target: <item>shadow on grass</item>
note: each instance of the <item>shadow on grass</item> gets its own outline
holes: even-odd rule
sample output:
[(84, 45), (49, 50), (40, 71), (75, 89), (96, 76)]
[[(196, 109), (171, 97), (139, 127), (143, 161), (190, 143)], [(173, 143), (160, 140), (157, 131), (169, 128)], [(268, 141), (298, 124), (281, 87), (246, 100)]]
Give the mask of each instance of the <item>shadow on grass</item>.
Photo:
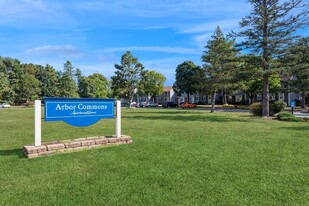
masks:
[(163, 110), (159, 111), (160, 110), (156, 111), (138, 111), (135, 113), (133, 114), (188, 114), (188, 112), (185, 112), (188, 110), (170, 111), (172, 110), (166, 111), (161, 111)]
[(214, 116), (197, 115), (191, 114), (190, 115), (186, 114), (187, 115), (167, 115), (153, 116), (155, 115), (147, 116), (141, 116), (137, 115), (131, 116), (123, 116), (123, 118), (131, 119), (146, 120), (162, 120), (181, 121), (202, 121), (208, 122), (206, 121), (215, 122), (233, 122), (231, 121), (238, 122), (251, 122), (251, 121), (250, 117), (244, 118), (234, 118), (230, 117)]
[(284, 129), (298, 131), (309, 131), (309, 126), (298, 126), (296, 127), (281, 127), (281, 129)]
[(23, 153), (22, 149), (13, 149), (9, 150), (0, 150), (0, 156), (14, 156), (16, 155), (20, 158), (25, 158), (24, 154)]

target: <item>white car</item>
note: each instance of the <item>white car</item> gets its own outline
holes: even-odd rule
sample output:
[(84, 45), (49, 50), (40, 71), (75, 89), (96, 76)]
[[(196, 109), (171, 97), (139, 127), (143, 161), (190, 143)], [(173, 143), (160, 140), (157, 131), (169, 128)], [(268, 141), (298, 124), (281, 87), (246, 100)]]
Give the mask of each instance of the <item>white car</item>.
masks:
[(4, 103), (2, 104), (0, 104), (0, 107), (5, 108), (11, 108), (10, 104)]
[(158, 105), (158, 103), (151, 103), (150, 102), (149, 107), (157, 107)]

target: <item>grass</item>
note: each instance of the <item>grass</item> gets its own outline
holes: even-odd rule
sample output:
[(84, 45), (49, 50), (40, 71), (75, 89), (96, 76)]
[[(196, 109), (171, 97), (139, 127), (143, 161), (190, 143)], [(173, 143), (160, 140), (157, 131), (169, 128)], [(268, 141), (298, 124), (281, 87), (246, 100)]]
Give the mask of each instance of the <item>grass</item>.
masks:
[[(210, 113), (204, 110), (154, 109), (123, 110), (122, 133), (133, 137), (133, 144), (102, 148), (33, 159), (24, 159), (21, 149), (26, 144), (33, 143), (33, 109), (29, 108), (0, 109), (0, 205), (165, 205), (309, 205), (309, 122), (283, 122), (257, 118), (245, 113)], [(101, 121), (93, 126), (82, 128), (72, 127), (61, 122), (51, 123), (43, 123), (43, 142), (99, 135), (114, 135), (114, 120), (110, 119)]]

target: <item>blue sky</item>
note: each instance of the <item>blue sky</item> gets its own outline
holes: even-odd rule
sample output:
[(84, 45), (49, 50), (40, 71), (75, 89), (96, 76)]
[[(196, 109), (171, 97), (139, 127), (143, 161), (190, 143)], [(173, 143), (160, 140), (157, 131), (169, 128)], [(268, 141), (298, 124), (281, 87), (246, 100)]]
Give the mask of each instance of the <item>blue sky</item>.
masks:
[(21, 60), (24, 63), (49, 64), (62, 71), (65, 60), (70, 60), (74, 66), (81, 69), (84, 75), (89, 75), (96, 72), (104, 75), (108, 78), (114, 74), (114, 64), (119, 62), (122, 54), (130, 50), (148, 70), (157, 70), (167, 77), (166, 86), (174, 84), (176, 66), (186, 60), (190, 60), (202, 66), (201, 57), (205, 46), (217, 25), (221, 27), (225, 34), (230, 31), (238, 29), (238, 22), (246, 15), (250, 14), (250, 6), (246, 0), (237, 0), (231, 1), (223, 0), (137, 0), (0, 0), (0, 56), (7, 56)]

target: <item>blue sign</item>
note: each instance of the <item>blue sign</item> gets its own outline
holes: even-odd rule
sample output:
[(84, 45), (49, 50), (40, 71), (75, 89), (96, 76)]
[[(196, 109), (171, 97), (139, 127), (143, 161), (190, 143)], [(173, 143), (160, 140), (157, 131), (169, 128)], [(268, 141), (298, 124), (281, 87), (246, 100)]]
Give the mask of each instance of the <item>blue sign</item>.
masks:
[(106, 99), (84, 98), (44, 98), (44, 119), (46, 122), (57, 121), (63, 121), (71, 125), (80, 127), (83, 126), (88, 126), (93, 124), (103, 118), (114, 118), (114, 99)]
[(290, 107), (293, 108), (297, 107), (296, 106), (296, 102), (295, 101), (291, 101), (290, 103)]

